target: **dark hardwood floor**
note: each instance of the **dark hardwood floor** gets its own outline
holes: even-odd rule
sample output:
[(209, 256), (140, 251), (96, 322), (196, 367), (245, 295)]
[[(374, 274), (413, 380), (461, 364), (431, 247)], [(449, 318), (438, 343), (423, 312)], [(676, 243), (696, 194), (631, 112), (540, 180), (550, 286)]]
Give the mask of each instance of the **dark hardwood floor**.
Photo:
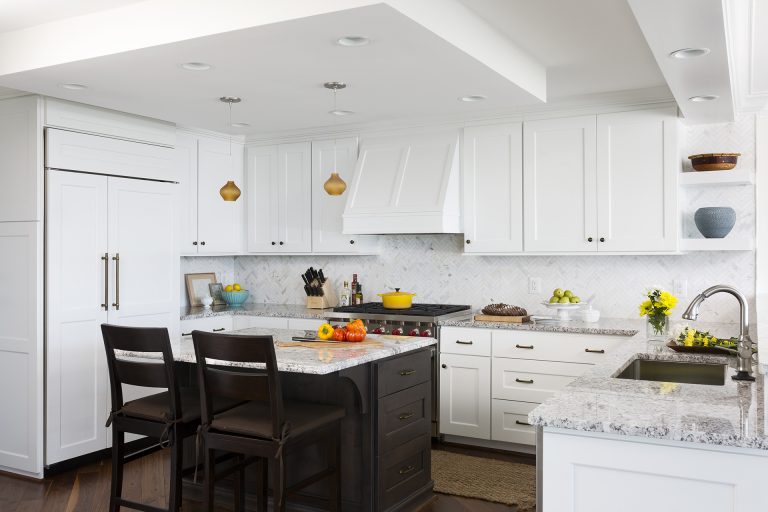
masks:
[[(111, 471), (110, 460), (106, 459), (38, 481), (22, 478), (0, 473), (0, 512), (99, 512), (107, 510)], [(126, 498), (158, 506), (166, 506), (169, 472), (169, 451), (163, 450), (130, 463), (125, 467), (124, 494)], [(461, 512), (465, 511), (484, 512), (515, 512), (513, 507), (482, 501), (439, 494), (419, 512)], [(535, 464), (534, 459), (529, 456), (474, 450), (452, 445), (439, 445), (441, 449), (472, 455), (530, 464)], [(182, 512), (204, 512), (204, 508), (200, 502), (185, 498)], [(215, 512), (223, 512), (232, 510), (228, 503), (221, 503)]]

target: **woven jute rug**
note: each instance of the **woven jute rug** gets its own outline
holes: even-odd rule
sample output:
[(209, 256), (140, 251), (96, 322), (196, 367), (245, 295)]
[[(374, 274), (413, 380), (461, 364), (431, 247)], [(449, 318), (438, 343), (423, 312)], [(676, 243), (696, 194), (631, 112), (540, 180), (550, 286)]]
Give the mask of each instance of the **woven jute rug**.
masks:
[(486, 458), (482, 458), (438, 450), (432, 450), (432, 475), (434, 482), (434, 492), (484, 500), (518, 507), (519, 512), (535, 512), (536, 496), (535, 485), (536, 475), (534, 466)]

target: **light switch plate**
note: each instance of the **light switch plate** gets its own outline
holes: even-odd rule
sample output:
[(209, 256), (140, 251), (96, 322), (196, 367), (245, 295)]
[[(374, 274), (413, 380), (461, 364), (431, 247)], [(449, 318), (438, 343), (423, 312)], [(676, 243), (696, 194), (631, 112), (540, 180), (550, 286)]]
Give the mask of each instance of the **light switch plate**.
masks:
[(687, 280), (683, 279), (677, 279), (673, 281), (673, 293), (677, 298), (687, 297)]
[(542, 281), (540, 277), (529, 277), (528, 288), (528, 293), (534, 295), (542, 293)]

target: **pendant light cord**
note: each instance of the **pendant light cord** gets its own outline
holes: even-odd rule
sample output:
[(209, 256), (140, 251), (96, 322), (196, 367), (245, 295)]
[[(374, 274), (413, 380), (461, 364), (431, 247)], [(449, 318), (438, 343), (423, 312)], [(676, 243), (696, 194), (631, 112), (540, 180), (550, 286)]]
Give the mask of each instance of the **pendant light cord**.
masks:
[(229, 135), (229, 155), (231, 158), (232, 154), (232, 102), (228, 102), (229, 108), (229, 125), (228, 129)]
[(334, 97), (333, 102), (334, 100), (334, 105), (333, 109), (334, 113), (332, 113), (333, 117), (334, 142), (334, 163), (333, 172), (338, 172), (337, 161), (337, 139), (336, 120), (336, 116), (335, 112), (337, 109), (337, 89), (334, 88), (333, 91)]

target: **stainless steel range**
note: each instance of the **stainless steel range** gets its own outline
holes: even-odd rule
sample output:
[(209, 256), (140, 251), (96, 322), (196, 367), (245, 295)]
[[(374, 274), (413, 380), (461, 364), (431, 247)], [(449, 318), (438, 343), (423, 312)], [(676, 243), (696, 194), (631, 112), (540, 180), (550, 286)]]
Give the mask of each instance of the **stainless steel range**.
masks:
[(413, 304), (411, 308), (399, 310), (385, 309), (381, 302), (372, 302), (359, 305), (336, 307), (333, 311), (326, 314), (326, 319), (331, 323), (340, 323), (358, 319), (363, 321), (369, 333), (374, 334), (386, 334), (431, 337), (438, 339), (438, 345), (432, 350), (432, 437), (439, 437), (439, 344), (440, 336), (438, 322), (442, 320), (453, 319), (471, 319), (471, 305)]

